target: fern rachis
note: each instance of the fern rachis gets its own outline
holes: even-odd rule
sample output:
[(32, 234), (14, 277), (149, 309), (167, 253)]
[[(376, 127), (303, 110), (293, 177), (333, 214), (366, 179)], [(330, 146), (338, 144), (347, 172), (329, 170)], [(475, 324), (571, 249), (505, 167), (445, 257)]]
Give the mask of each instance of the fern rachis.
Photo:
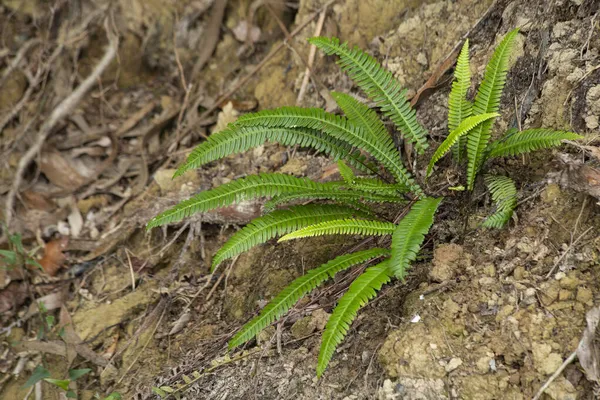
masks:
[(280, 238), (279, 242), (287, 241), (293, 239), (327, 235), (351, 235), (374, 236), (387, 235), (392, 234), (396, 226), (392, 223), (372, 220), (346, 219), (338, 219), (307, 226), (290, 233)]

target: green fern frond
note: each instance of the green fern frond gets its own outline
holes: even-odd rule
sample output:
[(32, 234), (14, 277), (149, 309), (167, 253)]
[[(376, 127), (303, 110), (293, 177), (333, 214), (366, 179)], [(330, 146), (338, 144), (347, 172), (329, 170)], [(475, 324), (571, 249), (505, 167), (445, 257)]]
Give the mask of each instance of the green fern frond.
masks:
[(519, 132), (518, 131), (512, 134), (508, 134), (504, 137), (490, 144), (488, 158), (494, 157), (511, 156), (531, 152), (536, 150), (548, 148), (560, 145), (562, 140), (576, 140), (584, 138), (574, 132), (556, 131), (548, 129), (530, 129)]
[(430, 161), (426, 173), (426, 177), (430, 176), (433, 167), (451, 148), (459, 139), (461, 137), (465, 135), (470, 131), (489, 119), (499, 116), (499, 113), (488, 113), (469, 117), (468, 117), (461, 122), (457, 128), (453, 130), (437, 149)]
[(374, 298), (383, 285), (390, 281), (389, 268), (389, 262), (386, 260), (368, 269), (352, 282), (347, 292), (342, 296), (327, 323), (322, 339), (317, 367), (317, 377), (322, 376), (337, 347), (347, 334), (352, 323), (356, 318), (358, 311), (368, 303), (368, 301)]
[(337, 165), (338, 165), (338, 169), (343, 180), (344, 180), (346, 184), (351, 185), (352, 185), (355, 179), (355, 175), (351, 168), (347, 165), (346, 165), (344, 161), (340, 160), (338, 160)]
[(313, 148), (330, 156), (335, 160), (344, 159), (356, 168), (369, 173), (377, 172), (375, 168), (368, 166), (364, 157), (347, 142), (333, 138), (311, 129), (293, 128), (280, 127), (276, 128), (260, 126), (238, 127), (230, 124), (226, 129), (212, 134), (208, 139), (196, 147), (189, 155), (185, 163), (181, 165), (175, 173), (174, 177), (180, 176), (188, 170), (197, 168), (203, 165), (230, 155), (240, 153), (261, 145), (266, 142), (276, 142), (286, 146), (296, 145)]
[(421, 155), (428, 146), (427, 141), (427, 132), (417, 120), (415, 111), (410, 105), (406, 98), (406, 90), (401, 87), (399, 83), (390, 72), (380, 66), (377, 60), (356, 47), (351, 49), (346, 43), (341, 44), (338, 38), (314, 37), (308, 41), (329, 55), (335, 54), (340, 58), (338, 64), (377, 105), (385, 115), (393, 121), (407, 140), (411, 141)]
[[(467, 38), (458, 57), (454, 77), (455, 77), (449, 97), (448, 126), (449, 133), (454, 131), (464, 119), (468, 118), (472, 113), (472, 103), (466, 97), (471, 84), (471, 75), (469, 63), (469, 42)], [(460, 163), (465, 150), (466, 138), (462, 136), (458, 139), (458, 143), (452, 147), (455, 160)]]
[(298, 278), (285, 288), (272, 300), (263, 309), (260, 314), (249, 322), (230, 340), (228, 345), (230, 349), (238, 346), (250, 340), (266, 327), (282, 316), (301, 298), (313, 290), (326, 280), (333, 277), (339, 272), (347, 269), (351, 267), (376, 258), (389, 255), (389, 249), (376, 248), (339, 256), (316, 268), (309, 271), (304, 275)]
[(331, 185), (338, 182), (328, 182), (321, 184), (324, 188), (315, 190), (303, 190), (282, 194), (274, 197), (264, 204), (264, 210), (269, 212), (281, 205), (287, 203), (300, 200), (330, 200), (356, 208), (365, 211), (370, 210), (370, 208), (364, 204), (365, 202), (376, 203), (383, 203), (387, 202), (400, 203), (405, 203), (404, 199), (400, 197), (395, 193), (376, 192), (372, 193), (364, 191), (352, 190), (343, 190), (340, 185)]
[(196, 213), (223, 207), (245, 200), (262, 197), (270, 197), (286, 193), (307, 191), (322, 192), (328, 190), (333, 193), (339, 191), (339, 186), (316, 182), (306, 178), (299, 178), (283, 174), (269, 173), (265, 173), (257, 175), (253, 175), (233, 181), (207, 191), (201, 192), (189, 199), (181, 202), (172, 208), (151, 219), (147, 225), (148, 229), (161, 225), (179, 221)]
[(414, 204), (409, 212), (398, 224), (393, 234), (391, 248), (390, 269), (397, 278), (403, 279), (408, 268), (411, 262), (415, 260), (425, 236), (428, 232), (434, 221), (434, 215), (442, 199), (443, 198), (425, 198)]
[(375, 193), (383, 195), (396, 196), (400, 193), (406, 193), (410, 190), (402, 184), (389, 184), (384, 182), (379, 179), (375, 178), (360, 177), (356, 177), (352, 186), (351, 185), (352, 189), (370, 193)]
[(278, 242), (288, 241), (293, 239), (327, 235), (350, 235), (373, 236), (388, 235), (393, 233), (396, 226), (394, 223), (371, 220), (349, 219), (339, 219), (315, 224), (299, 229), (280, 238)]
[(351, 122), (360, 127), (384, 148), (391, 158), (398, 160), (400, 163), (400, 154), (395, 146), (391, 136), (379, 118), (376, 112), (358, 101), (350, 95), (338, 92), (332, 92), (330, 93), (346, 116)]
[[(486, 68), (483, 80), (479, 88), (473, 107), (473, 114), (476, 115), (487, 113), (494, 113), (498, 111), (502, 92), (505, 84), (508, 67), (508, 61), (516, 37), (518, 33), (518, 28), (507, 34), (495, 50), (491, 59)], [(471, 131), (467, 138), (467, 154), (468, 158), (467, 175), (467, 186), (469, 190), (473, 189), (475, 178), (484, 160), (485, 153), (491, 134), (491, 128), (495, 119), (490, 119)]]
[(502, 228), (511, 218), (514, 210), (517, 204), (517, 192), (515, 184), (513, 180), (504, 176), (498, 176), (486, 175), (484, 179), (487, 187), (492, 196), (492, 199), (495, 204), (495, 212), (487, 218), (482, 224), (483, 227), (492, 228)]
[(248, 250), (277, 236), (283, 235), (306, 226), (312, 225), (323, 221), (336, 220), (342, 218), (348, 218), (359, 215), (367, 216), (354, 209), (337, 205), (315, 204), (295, 206), (285, 210), (279, 210), (255, 219), (231, 236), (227, 242), (218, 250), (213, 259), (212, 265), (212, 269), (216, 268), (219, 264), (225, 260), (236, 256)]
[(333, 137), (347, 142), (352, 145), (369, 153), (392, 173), (398, 182), (406, 184), (418, 197), (423, 195), (422, 189), (415, 182), (398, 157), (390, 153), (384, 143), (380, 143), (362, 129), (343, 117), (328, 113), (318, 108), (283, 107), (275, 109), (262, 111), (242, 116), (235, 122), (235, 126), (295, 127), (299, 127), (320, 130)]

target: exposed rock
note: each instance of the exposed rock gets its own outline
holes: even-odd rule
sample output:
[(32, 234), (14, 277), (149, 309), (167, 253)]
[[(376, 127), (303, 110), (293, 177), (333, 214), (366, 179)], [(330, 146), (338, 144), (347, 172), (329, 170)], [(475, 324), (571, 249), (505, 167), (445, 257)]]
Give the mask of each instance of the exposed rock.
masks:
[(565, 378), (561, 376), (552, 382), (551, 384), (545, 392), (551, 399), (556, 400), (577, 400), (577, 392), (571, 383)]
[(431, 279), (437, 282), (443, 282), (452, 279), (458, 273), (458, 269), (461, 267), (461, 263), (465, 261), (464, 252), (461, 246), (454, 244), (444, 244), (437, 247), (434, 252), (433, 267), (430, 272), (429, 275)]
[(388, 379), (385, 380), (382, 387), (378, 391), (377, 396), (378, 400), (443, 400), (448, 399), (444, 382), (440, 379), (434, 379), (436, 380), (413, 378), (403, 377), (394, 382)]
[(445, 367), (445, 371), (448, 373), (449, 373), (455, 370), (460, 366), (461, 366), (463, 362), (462, 361), (460, 358), (452, 358)]
[(534, 364), (535, 368), (541, 373), (544, 374), (549, 375), (555, 372), (557, 368), (561, 365), (563, 361), (562, 357), (558, 354), (552, 352), (552, 347), (547, 343), (536, 343), (538, 342), (532, 344), (532, 349)]

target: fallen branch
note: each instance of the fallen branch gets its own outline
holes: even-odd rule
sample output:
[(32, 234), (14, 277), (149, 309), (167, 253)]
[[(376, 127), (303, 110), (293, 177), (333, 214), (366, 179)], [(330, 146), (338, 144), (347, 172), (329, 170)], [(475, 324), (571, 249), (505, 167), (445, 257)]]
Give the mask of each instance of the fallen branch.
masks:
[(11, 190), (8, 194), (6, 201), (5, 215), (7, 227), (10, 227), (12, 216), (15, 198), (22, 180), (25, 169), (40, 151), (46, 139), (56, 124), (68, 114), (69, 114), (82, 98), (96, 83), (104, 71), (112, 61), (117, 53), (119, 41), (117, 35), (111, 31), (106, 20), (105, 27), (109, 41), (109, 45), (104, 55), (89, 76), (66, 98), (56, 107), (42, 126), (37, 135), (36, 140), (20, 160), (17, 169)]

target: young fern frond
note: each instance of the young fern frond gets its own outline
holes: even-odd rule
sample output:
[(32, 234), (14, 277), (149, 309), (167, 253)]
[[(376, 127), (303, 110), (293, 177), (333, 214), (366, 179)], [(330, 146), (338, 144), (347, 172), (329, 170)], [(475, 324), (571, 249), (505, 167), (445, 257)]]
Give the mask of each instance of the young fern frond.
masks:
[(560, 145), (562, 140), (576, 140), (584, 138), (572, 132), (560, 131), (556, 131), (549, 129), (530, 129), (519, 132), (517, 131), (511, 134), (507, 134), (502, 138), (490, 144), (489, 149), (488, 158), (508, 156), (513, 156), (541, 149), (549, 148)]
[(349, 235), (376, 236), (389, 235), (393, 233), (396, 225), (392, 223), (373, 220), (347, 219), (339, 219), (315, 224), (299, 229), (280, 238), (278, 242), (288, 241), (294, 239), (318, 236), (327, 235)]
[(352, 323), (356, 318), (358, 311), (377, 295), (377, 293), (385, 283), (390, 282), (389, 262), (386, 260), (368, 269), (353, 281), (348, 290), (340, 299), (328, 321), (323, 336), (318, 359), (317, 370), (317, 377), (322, 376), (336, 348), (341, 342), (347, 334)]
[[(471, 82), (471, 75), (469, 63), (469, 42), (467, 38), (458, 57), (454, 77), (455, 77), (449, 97), (448, 108), (448, 131), (451, 132), (458, 128), (461, 122), (472, 114), (472, 103), (466, 98)], [(466, 141), (466, 137), (462, 136), (458, 140), (457, 144), (452, 147), (454, 156), (457, 162), (461, 162), (465, 149)]]
[(399, 279), (404, 279), (407, 270), (411, 262), (415, 260), (425, 236), (428, 232), (433, 223), (435, 213), (442, 199), (443, 198), (425, 198), (414, 204), (408, 214), (400, 221), (395, 230), (392, 237), (390, 265), (391, 272)]
[(250, 321), (228, 342), (229, 349), (239, 346), (255, 337), (259, 332), (282, 316), (301, 298), (309, 293), (321, 284), (328, 279), (332, 278), (339, 272), (354, 266), (380, 257), (389, 255), (389, 249), (373, 248), (374, 249), (365, 250), (339, 256), (316, 268), (309, 271), (304, 275), (298, 278), (285, 288), (272, 300), (263, 308), (259, 315)]
[(234, 257), (248, 250), (273, 238), (319, 222), (366, 215), (354, 209), (338, 205), (316, 204), (311, 204), (291, 207), (285, 210), (278, 210), (255, 219), (231, 236), (228, 240), (217, 252), (214, 256), (212, 263), (212, 270), (227, 259)]
[(333, 137), (347, 142), (352, 145), (369, 153), (379, 162), (391, 172), (398, 182), (406, 184), (418, 197), (423, 195), (422, 190), (396, 156), (389, 151), (385, 144), (376, 140), (362, 128), (354, 124), (347, 119), (327, 112), (319, 108), (284, 107), (275, 109), (262, 111), (242, 116), (235, 122), (235, 126), (296, 127), (300, 127), (320, 130)]
[(197, 168), (203, 165), (230, 155), (240, 153), (268, 142), (276, 142), (286, 146), (296, 145), (313, 148), (330, 156), (335, 160), (344, 159), (353, 166), (365, 172), (376, 173), (376, 169), (366, 163), (364, 156), (345, 141), (336, 139), (311, 129), (279, 127), (275, 128), (262, 126), (240, 127), (230, 124), (226, 129), (212, 134), (192, 151), (184, 163), (176, 171), (174, 177), (180, 176), (188, 170)]
[(341, 44), (338, 38), (314, 37), (308, 41), (329, 55), (336, 54), (339, 58), (338, 64), (355, 82), (380, 108), (383, 114), (392, 120), (406, 139), (414, 143), (418, 153), (422, 154), (427, 147), (427, 132), (417, 120), (415, 111), (410, 105), (406, 98), (406, 91), (393, 76), (391, 72), (381, 67), (377, 60), (356, 47), (351, 49), (346, 43)]
[(499, 113), (488, 113), (469, 117), (468, 117), (461, 122), (458, 127), (453, 130), (437, 149), (431, 159), (426, 172), (426, 177), (429, 177), (432, 171), (433, 166), (456, 144), (459, 139), (470, 131), (489, 119), (499, 116)]
[(149, 221), (147, 225), (148, 229), (158, 226), (178, 221), (197, 213), (227, 206), (245, 200), (262, 197), (271, 197), (285, 193), (307, 191), (329, 191), (335, 194), (340, 186), (315, 182), (307, 178), (299, 178), (283, 174), (271, 173), (264, 173), (257, 175), (251, 175), (244, 178), (238, 179), (207, 191), (201, 192), (189, 199), (181, 202), (174, 207), (158, 215)]
[(492, 228), (502, 228), (511, 218), (514, 210), (517, 204), (517, 191), (513, 180), (504, 176), (498, 176), (486, 175), (484, 179), (487, 187), (492, 196), (492, 199), (495, 204), (495, 212), (487, 218), (485, 220), (482, 224), (483, 227)]
[[(483, 80), (477, 93), (473, 107), (473, 114), (477, 115), (497, 112), (499, 108), (501, 95), (506, 81), (506, 77), (508, 69), (508, 61), (516, 37), (518, 33), (518, 28), (507, 34), (495, 50), (490, 61), (487, 65)], [(491, 134), (491, 128), (495, 119), (490, 119), (471, 131), (467, 138), (467, 155), (468, 159), (467, 172), (467, 186), (469, 190), (473, 189), (476, 176), (484, 160), (486, 150)]]

